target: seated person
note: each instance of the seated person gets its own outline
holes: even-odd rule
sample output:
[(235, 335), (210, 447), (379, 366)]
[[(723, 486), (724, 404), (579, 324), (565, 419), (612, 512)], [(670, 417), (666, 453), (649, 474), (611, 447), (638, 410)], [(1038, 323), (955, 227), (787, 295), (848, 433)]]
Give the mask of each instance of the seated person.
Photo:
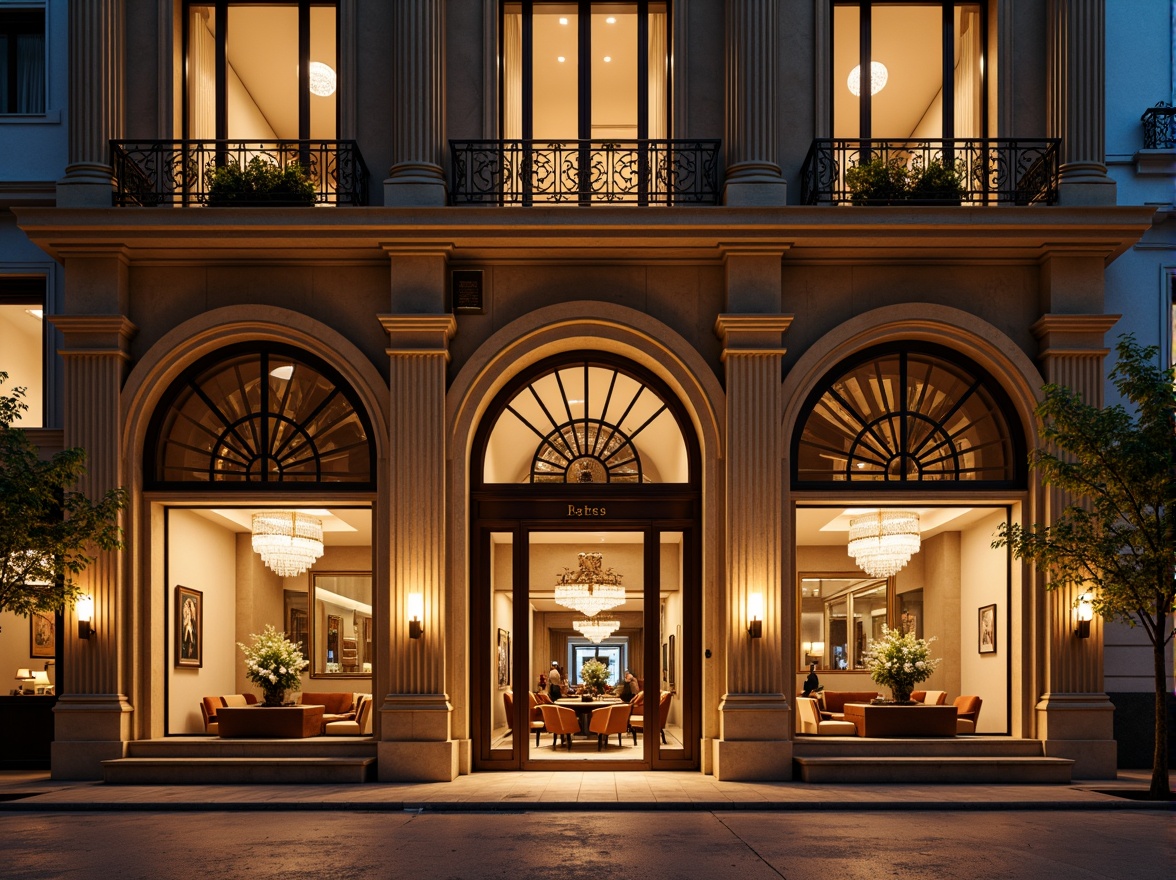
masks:
[(816, 663), (811, 663), (809, 669), (809, 673), (804, 683), (802, 696), (809, 697), (822, 689), (816, 674)]
[(631, 671), (627, 671), (619, 694), (620, 699), (625, 703), (629, 703), (636, 695), (640, 689), (637, 679), (633, 675)]

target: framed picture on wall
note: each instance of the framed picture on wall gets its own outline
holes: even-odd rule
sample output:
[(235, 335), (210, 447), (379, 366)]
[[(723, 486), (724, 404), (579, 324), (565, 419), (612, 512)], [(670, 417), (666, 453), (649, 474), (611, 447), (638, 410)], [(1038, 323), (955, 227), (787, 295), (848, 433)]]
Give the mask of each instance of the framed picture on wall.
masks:
[(34, 658), (54, 658), (56, 653), (56, 631), (55, 616), (51, 613), (33, 612), (29, 615), (30, 625), (30, 656)]
[(996, 604), (990, 604), (979, 608), (979, 621), (978, 650), (979, 654), (996, 653), (997, 635), (996, 627), (997, 623)]
[(202, 592), (197, 590), (177, 585), (175, 589), (175, 623), (176, 667), (201, 667), (203, 654), (203, 619)]
[(510, 633), (500, 627), (497, 631), (497, 681), (499, 687), (507, 687), (511, 685)]

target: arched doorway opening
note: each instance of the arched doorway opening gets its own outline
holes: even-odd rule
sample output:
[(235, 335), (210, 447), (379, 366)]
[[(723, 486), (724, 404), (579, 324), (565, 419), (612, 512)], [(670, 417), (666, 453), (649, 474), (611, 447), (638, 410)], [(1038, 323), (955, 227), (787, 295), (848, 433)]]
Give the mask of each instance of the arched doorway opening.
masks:
[[(159, 513), (162, 534), (152, 537), (162, 556), (162, 581), (151, 601), (160, 608), (165, 664), (163, 730), (168, 736), (217, 733), (201, 708), (205, 698), (257, 694), (258, 686), (248, 680), (239, 646), (270, 625), (296, 643), (309, 663), (302, 676), (300, 701), (310, 703), (337, 694), (352, 694), (353, 706), (331, 702), (332, 715), (346, 714), (363, 706), (353, 694), (370, 693), (380, 645), (374, 627), (383, 603), (373, 580), (372, 529), (376, 476), (376, 451), (371, 419), (354, 388), (324, 359), (290, 344), (257, 341), (233, 344), (205, 355), (180, 372), (160, 398), (146, 432), (143, 461), (143, 495)], [(308, 549), (303, 558), (295, 558), (286, 544), (277, 551), (263, 546), (263, 534), (273, 537), (288, 527), (290, 544)], [(369, 712), (361, 734), (370, 734)]]
[[(856, 353), (830, 368), (808, 393), (795, 423), (790, 454), (794, 523), (796, 637), (793, 647), (799, 685), (813, 663), (826, 692), (891, 695), (870, 679), (869, 654), (886, 627), (934, 640), (933, 653), (942, 663), (919, 690), (943, 694), (947, 705), (962, 696), (980, 697), (983, 708), (975, 730), (981, 734), (1008, 735), (1017, 732), (1013, 703), (1015, 663), (1021, 647), (1022, 599), (1015, 592), (1008, 553), (989, 546), (998, 524), (1018, 517), (1027, 482), (1024, 433), (1008, 395), (984, 368), (959, 352), (928, 342), (910, 341), (873, 346)], [(891, 521), (877, 529), (878, 511)]]
[[(473, 442), (470, 497), (471, 717), (475, 769), (621, 769), (698, 767), (701, 729), (700, 454), (683, 406), (660, 379), (625, 358), (600, 352), (569, 352), (540, 361), (519, 374), (501, 390), (485, 413)], [(577, 692), (551, 695), (548, 674), (555, 665), (561, 685)], [(563, 702), (545, 707), (538, 704), (546, 696)], [(599, 664), (603, 680), (594, 683), (592, 670)], [(641, 691), (636, 701), (625, 701), (633, 689)], [(638, 683), (624, 689), (628, 672)]]

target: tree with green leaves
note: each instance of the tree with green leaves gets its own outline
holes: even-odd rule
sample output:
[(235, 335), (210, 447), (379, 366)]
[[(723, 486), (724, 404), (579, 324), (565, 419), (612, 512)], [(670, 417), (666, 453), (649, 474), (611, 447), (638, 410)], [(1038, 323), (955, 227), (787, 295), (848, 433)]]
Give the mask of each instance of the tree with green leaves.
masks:
[(1085, 403), (1079, 395), (1066, 387), (1048, 384), (1036, 412), (1047, 448), (1032, 451), (1029, 462), (1046, 484), (1065, 491), (1073, 500), (1050, 526), (1003, 524), (992, 547), (1010, 546), (1015, 558), (1029, 560), (1048, 578), (1048, 588), (1080, 583), (1088, 589), (1095, 612), (1105, 619), (1143, 627), (1153, 648), (1155, 695), (1155, 745), (1150, 794), (1159, 800), (1171, 797), (1168, 766), (1165, 649), (1173, 637), (1172, 619), (1176, 600), (1176, 538), (1173, 515), (1176, 498), (1176, 380), (1173, 369), (1159, 368), (1157, 347), (1140, 347), (1132, 336), (1124, 336), (1116, 347), (1117, 361), (1109, 377), (1132, 411), (1119, 404), (1101, 409)]
[[(78, 448), (66, 449), (43, 461), (25, 431), (14, 425), (28, 407), (22, 401), (26, 389), (17, 386), (10, 395), (0, 393), (0, 610), (25, 615), (35, 612), (55, 612), (73, 603), (79, 594), (78, 575), (92, 562), (96, 550), (106, 551), (121, 548), (121, 531), (116, 520), (125, 502), (125, 493), (120, 489), (108, 491), (98, 502), (92, 502), (74, 487), (85, 472), (85, 451)], [(0, 371), (0, 386), (8, 379), (7, 373)]]

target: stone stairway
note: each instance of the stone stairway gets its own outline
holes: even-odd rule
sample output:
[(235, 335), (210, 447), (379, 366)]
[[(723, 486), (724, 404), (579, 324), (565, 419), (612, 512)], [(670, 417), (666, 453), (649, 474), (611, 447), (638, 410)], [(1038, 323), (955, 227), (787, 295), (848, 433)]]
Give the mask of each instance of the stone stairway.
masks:
[(1003, 737), (911, 738), (801, 737), (794, 742), (793, 757), (796, 780), (813, 783), (862, 783), (1027, 784), (1070, 784), (1072, 760), (1046, 757), (1042, 741)]
[(220, 739), (213, 737), (169, 737), (128, 743), (126, 757), (102, 762), (104, 781), (111, 784), (164, 785), (189, 784), (309, 784), (320, 783), (343, 784), (362, 783), (374, 779), (377, 747), (375, 741), (365, 737), (319, 737), (303, 739)]

